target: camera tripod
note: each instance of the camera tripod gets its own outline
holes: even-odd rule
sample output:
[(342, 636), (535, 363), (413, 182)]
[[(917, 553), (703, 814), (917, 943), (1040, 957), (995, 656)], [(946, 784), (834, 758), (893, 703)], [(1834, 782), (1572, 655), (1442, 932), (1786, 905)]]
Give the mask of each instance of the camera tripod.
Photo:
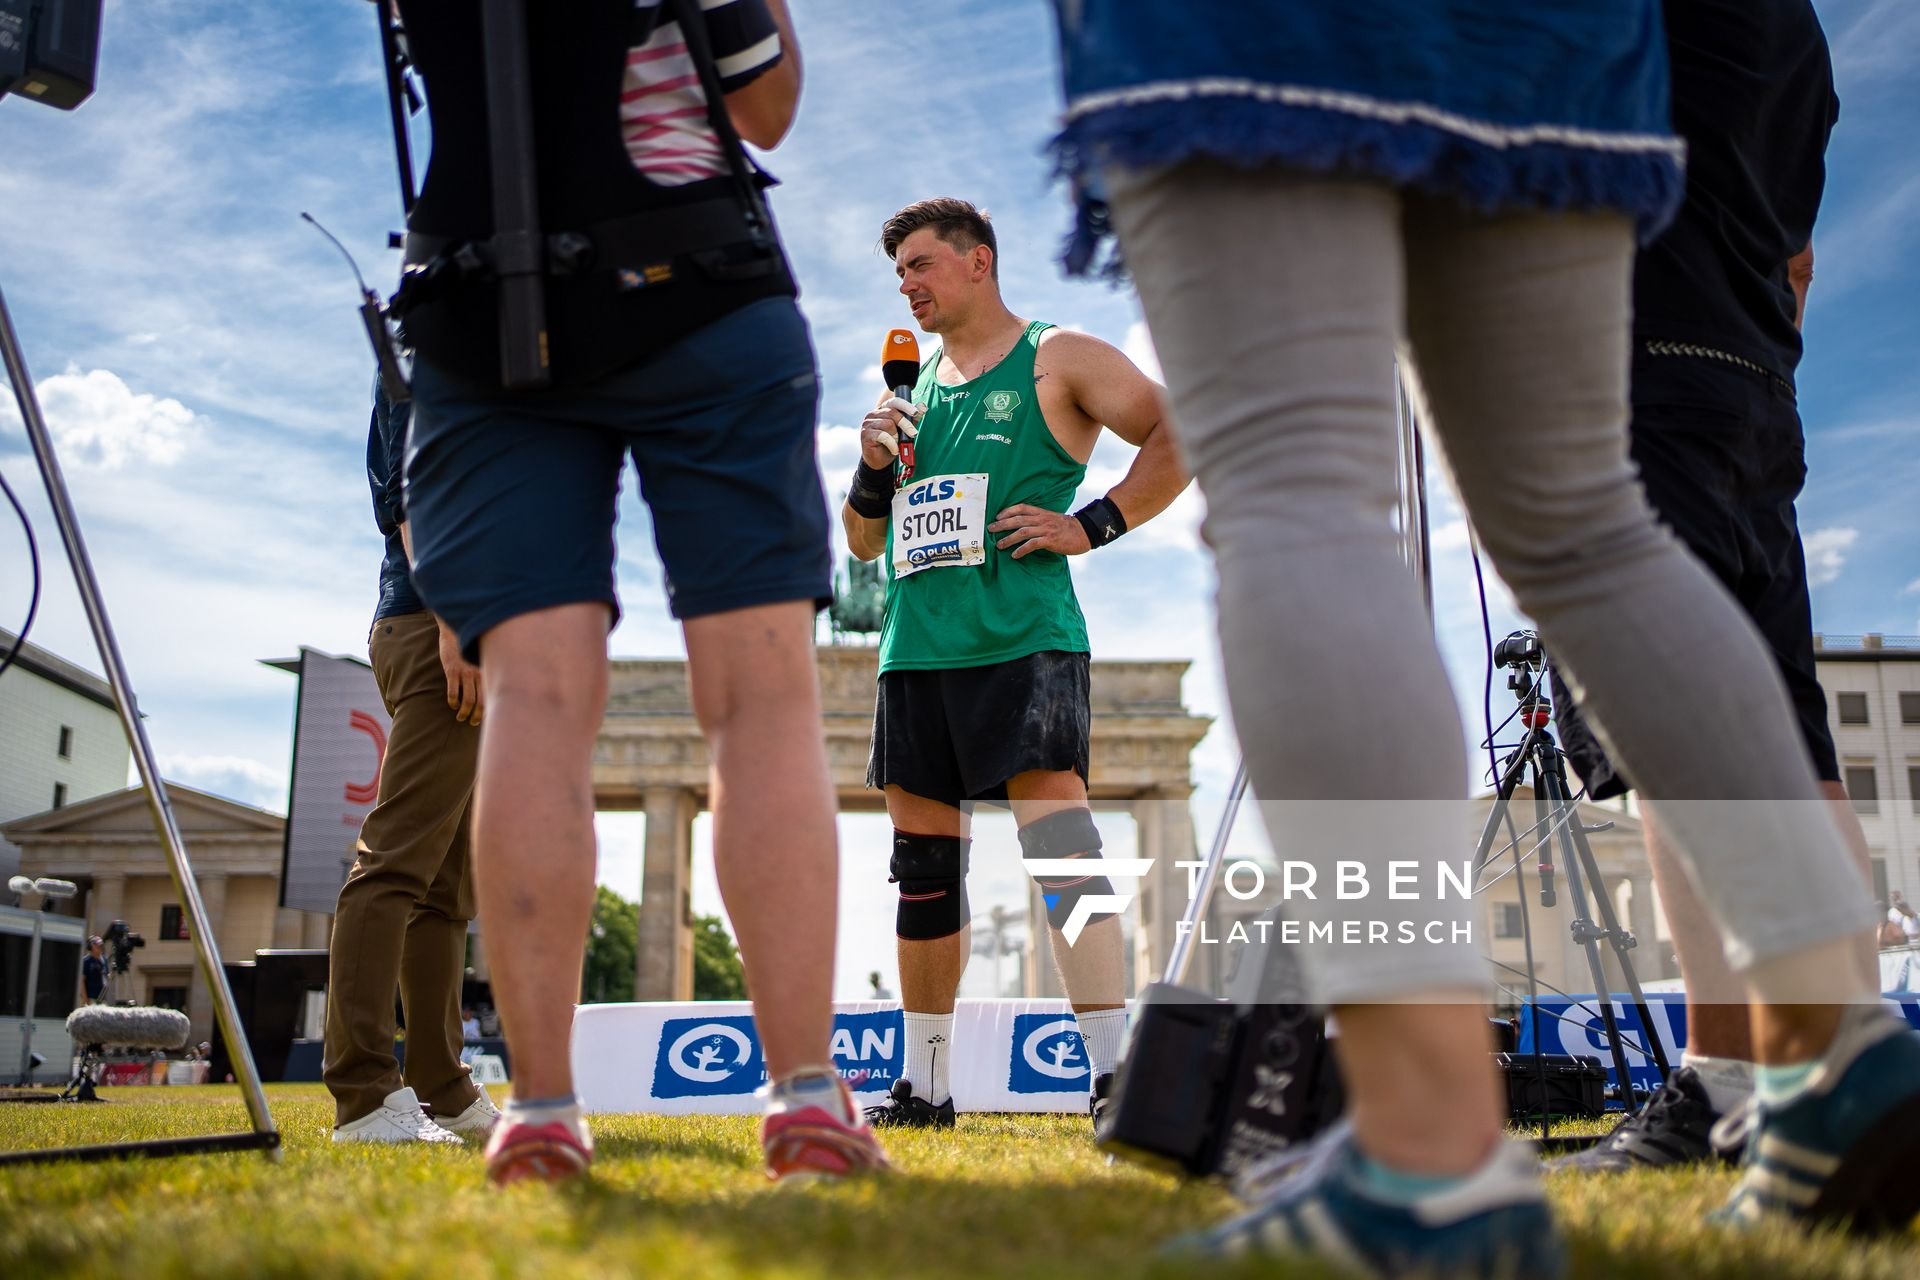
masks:
[[(1633, 1111), (1633, 1092), (1624, 1041), (1616, 1018), (1600, 952), (1602, 941), (1610, 945), (1643, 1030), (1647, 1050), (1664, 1080), (1672, 1071), (1628, 953), (1638, 944), (1634, 936), (1620, 925), (1604, 887), (1587, 835), (1609, 829), (1612, 823), (1586, 827), (1567, 783), (1563, 756), (1551, 730), (1552, 706), (1546, 690), (1548, 660), (1533, 632), (1517, 632), (1503, 640), (1495, 650), (1495, 663), (1512, 668), (1507, 682), (1519, 702), (1517, 714), (1527, 734), (1505, 761), (1493, 805), (1474, 855), (1471, 883), (1477, 884), (1501, 824), (1508, 819), (1512, 798), (1523, 777), (1531, 773), (1536, 822), (1530, 831), (1538, 832), (1541, 906), (1554, 907), (1554, 855), (1557, 848), (1573, 911), (1571, 938), (1584, 950), (1623, 1105)], [(1548, 1106), (1543, 1087), (1541, 1102), (1544, 1135)], [(1589, 888), (1599, 924), (1589, 915)], [(1521, 853), (1517, 839), (1513, 850), (1517, 869)], [(1520, 909), (1528, 910), (1523, 892)]]

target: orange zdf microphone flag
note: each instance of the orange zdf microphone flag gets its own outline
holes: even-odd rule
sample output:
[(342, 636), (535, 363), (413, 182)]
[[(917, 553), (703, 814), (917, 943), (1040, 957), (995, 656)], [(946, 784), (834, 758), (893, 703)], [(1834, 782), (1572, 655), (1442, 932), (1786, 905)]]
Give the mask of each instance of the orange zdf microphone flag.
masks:
[[(889, 331), (883, 343), (882, 364), (883, 383), (899, 398), (911, 401), (913, 388), (918, 379), (920, 366), (920, 355), (916, 337), (911, 331), (897, 328)], [(899, 441), (900, 479), (902, 483), (911, 480), (914, 470), (913, 444), (909, 432)]]

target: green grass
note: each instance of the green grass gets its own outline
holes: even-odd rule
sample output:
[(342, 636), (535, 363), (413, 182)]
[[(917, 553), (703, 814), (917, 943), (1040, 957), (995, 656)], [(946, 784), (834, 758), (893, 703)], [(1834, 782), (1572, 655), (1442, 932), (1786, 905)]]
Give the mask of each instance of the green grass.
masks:
[[(593, 1121), (599, 1157), (591, 1180), (566, 1187), (488, 1187), (476, 1151), (331, 1146), (331, 1105), (319, 1085), (269, 1086), (274, 1113), (285, 1134), (285, 1157), (277, 1166), (256, 1153), (0, 1169), (0, 1275), (10, 1280), (62, 1276), (542, 1276), (763, 1276), (831, 1280), (1022, 1276), (1113, 1279), (1189, 1274), (1153, 1259), (1160, 1240), (1228, 1213), (1232, 1202), (1219, 1190), (1104, 1160), (1091, 1145), (1084, 1118), (1045, 1116), (963, 1116), (957, 1131), (889, 1135), (897, 1175), (845, 1185), (771, 1188), (760, 1175), (751, 1119), (606, 1116)], [(1920, 1234), (1868, 1243), (1781, 1227), (1746, 1236), (1704, 1226), (1699, 1218), (1727, 1193), (1730, 1172), (1694, 1171), (1595, 1179), (1556, 1174), (1549, 1183), (1581, 1277), (1920, 1277)], [(244, 1130), (246, 1117), (234, 1087), (102, 1090), (108, 1105), (0, 1104), (0, 1150)], [(1212, 1277), (1327, 1274), (1309, 1266), (1265, 1264), (1208, 1272)]]

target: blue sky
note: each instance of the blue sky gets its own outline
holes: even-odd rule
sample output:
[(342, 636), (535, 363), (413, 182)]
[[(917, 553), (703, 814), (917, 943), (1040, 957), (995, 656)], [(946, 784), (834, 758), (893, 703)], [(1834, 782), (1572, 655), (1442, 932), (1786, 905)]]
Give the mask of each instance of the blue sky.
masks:
[[(254, 662), (306, 646), (363, 654), (379, 552), (362, 471), (370, 371), (345, 264), (297, 215), (307, 209), (345, 240), (379, 287), (398, 269), (383, 243), (400, 216), (370, 4), (363, 0), (232, 6), (108, 0), (98, 94), (71, 116), (12, 99), (0, 101), (0, 279), (27, 349), (154, 742), (171, 778), (284, 811), (294, 682)], [(1063, 279), (1053, 261), (1068, 215), (1041, 151), (1059, 110), (1051, 19), (1043, 0), (881, 6), (854, 0), (793, 0), (809, 80), (794, 135), (766, 163), (784, 181), (773, 197), (802, 285), (825, 380), (820, 438), (823, 471), (836, 497), (854, 457), (853, 426), (875, 393), (879, 336), (909, 320), (876, 242), (879, 223), (902, 203), (931, 194), (962, 194), (992, 211), (1002, 244), (1003, 289), (1016, 312), (1097, 333), (1157, 369), (1130, 293)], [(1801, 385), (1810, 475), (1800, 510), (1814, 572), (1816, 627), (1831, 633), (1920, 633), (1920, 307), (1919, 7), (1910, 0), (1836, 0), (1818, 5), (1833, 47), (1842, 116), (1831, 147)], [(1199, 498), (1191, 494), (1160, 520), (1075, 567), (1097, 657), (1188, 657), (1187, 703), (1215, 715), (1222, 704), (1211, 627), (1212, 571), (1198, 540)], [(1443, 487), (1434, 494), (1437, 620), (1456, 686), (1477, 719), (1483, 656), (1463, 524)], [(10, 401), (0, 408), (0, 469), (27, 501), (47, 556), (48, 585), (35, 640), (92, 667), (91, 643)], [(854, 938), (842, 943), (840, 988), (853, 993), (870, 967), (891, 972), (883, 824), (847, 820), (845, 901)], [(620, 526), (625, 622), (611, 642), (616, 655), (678, 654), (643, 511), (629, 495)], [(1196, 753), (1198, 828), (1210, 832), (1236, 748), (1223, 722)], [(0, 520), (0, 625), (16, 626), (28, 591), (19, 532)], [(605, 824), (602, 879), (637, 894), (637, 819)], [(975, 907), (1018, 894), (1018, 875), (978, 859)], [(1125, 468), (1130, 451), (1110, 443), (1097, 454), (1084, 497), (1104, 492)], [(704, 857), (696, 905), (718, 908)], [(1513, 621), (1496, 586), (1496, 628)]]

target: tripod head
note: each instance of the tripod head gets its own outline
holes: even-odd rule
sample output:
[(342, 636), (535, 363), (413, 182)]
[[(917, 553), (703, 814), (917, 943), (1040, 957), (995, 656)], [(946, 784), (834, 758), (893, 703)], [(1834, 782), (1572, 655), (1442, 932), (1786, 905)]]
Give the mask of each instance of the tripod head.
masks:
[(1500, 641), (1493, 652), (1496, 666), (1510, 668), (1507, 685), (1520, 703), (1519, 718), (1528, 729), (1542, 729), (1550, 722), (1552, 708), (1544, 676), (1547, 659), (1537, 633), (1529, 629), (1511, 633)]

